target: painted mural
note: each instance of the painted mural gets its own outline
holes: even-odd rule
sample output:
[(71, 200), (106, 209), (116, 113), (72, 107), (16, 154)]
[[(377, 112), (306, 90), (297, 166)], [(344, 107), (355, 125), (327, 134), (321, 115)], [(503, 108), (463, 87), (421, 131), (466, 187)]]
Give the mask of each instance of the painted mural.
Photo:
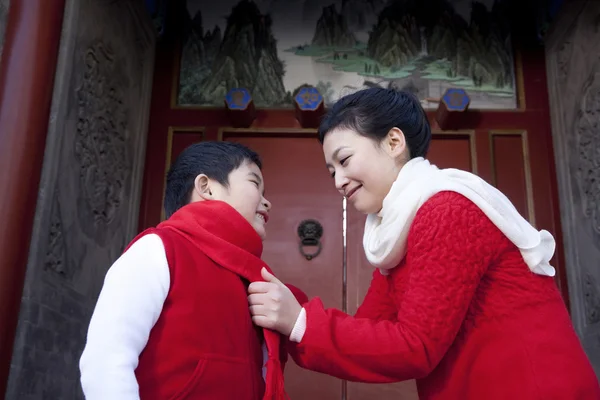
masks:
[(208, 106), (223, 106), (223, 99), (228, 90), (235, 87), (245, 87), (251, 91), (256, 106), (274, 108), (291, 107), (294, 93), (307, 84), (316, 86), (329, 104), (346, 94), (371, 86), (392, 87), (411, 91), (419, 97), (426, 108), (437, 108), (437, 101), (448, 87), (463, 87), (471, 96), (471, 108), (488, 109), (510, 109), (516, 107), (514, 64), (508, 22), (501, 0), (218, 0), (187, 0), (187, 11), (181, 61), (178, 100), (179, 105)]

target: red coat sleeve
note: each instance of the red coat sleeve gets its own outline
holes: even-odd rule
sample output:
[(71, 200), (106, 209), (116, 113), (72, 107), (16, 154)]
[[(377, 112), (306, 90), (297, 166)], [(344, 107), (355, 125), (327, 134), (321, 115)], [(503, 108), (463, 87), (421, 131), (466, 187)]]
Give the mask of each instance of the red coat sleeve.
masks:
[(375, 269), (371, 283), (362, 304), (359, 307), (355, 315), (355, 318), (366, 318), (377, 321), (382, 320), (396, 320), (397, 311), (393, 299), (389, 293), (389, 284), (388, 279), (379, 272), (379, 269)]
[(496, 245), (502, 238), (502, 234), (473, 203), (462, 196), (452, 192), (443, 192), (434, 196), (419, 209), (409, 233), (405, 268), (410, 268), (409, 286), (402, 298), (402, 304), (395, 321), (354, 318), (334, 309), (325, 309), (320, 299), (316, 298), (303, 305), (307, 314), (307, 327), (302, 340), (291, 353), (300, 366), (348, 380), (376, 383), (384, 383), (425, 377), (435, 368), (451, 345), (462, 323), (471, 300), (482, 276), (497, 254)]

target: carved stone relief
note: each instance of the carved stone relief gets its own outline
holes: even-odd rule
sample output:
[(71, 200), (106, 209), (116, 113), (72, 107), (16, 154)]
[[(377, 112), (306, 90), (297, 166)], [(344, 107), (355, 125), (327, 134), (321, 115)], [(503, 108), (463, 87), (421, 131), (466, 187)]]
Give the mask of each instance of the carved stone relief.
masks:
[(594, 277), (590, 274), (586, 274), (584, 280), (584, 299), (586, 306), (586, 316), (588, 324), (594, 324), (600, 322), (600, 295), (598, 291), (598, 283)]
[(572, 319), (587, 354), (600, 378), (600, 56), (600, 1), (573, 1), (565, 3), (547, 37), (546, 44), (546, 60), (553, 142), (554, 147), (567, 273)]
[(582, 205), (585, 216), (589, 218), (593, 229), (596, 233), (600, 234), (600, 120), (600, 71), (594, 73), (586, 83), (583, 92), (583, 101), (578, 114), (579, 118), (575, 122), (575, 130), (578, 141), (578, 151), (579, 155), (578, 170), (579, 177), (578, 182), (583, 195), (583, 200)]
[(566, 80), (568, 72), (568, 66), (570, 59), (573, 47), (572, 41), (565, 41), (560, 47), (557, 54), (557, 58), (559, 73), (559, 77), (561, 81)]
[(6, 26), (8, 13), (10, 2), (10, 0), (0, 0), (0, 57), (1, 59), (3, 49)]
[(16, 342), (6, 398), (25, 400), (36, 400), (42, 398), (65, 399), (83, 399), (79, 382), (78, 361), (84, 346), (87, 327), (107, 270), (120, 255), (124, 247), (136, 234), (141, 190), (154, 61), (155, 34), (143, 0), (66, 0), (61, 41), (41, 180)]
[(44, 266), (45, 270), (50, 270), (61, 276), (70, 278), (71, 271), (68, 271), (65, 253), (66, 250), (64, 240), (62, 221), (59, 207), (57, 190), (53, 194), (50, 218), (50, 223), (45, 261)]
[(98, 41), (86, 49), (82, 55), (84, 61), (82, 83), (77, 90), (77, 132), (74, 144), (74, 153), (79, 171), (80, 197), (77, 209), (84, 233), (101, 244), (105, 243), (107, 236), (112, 235), (113, 220), (120, 216), (119, 212), (126, 195), (126, 184), (131, 172), (131, 144), (127, 136), (130, 107), (125, 98), (125, 93), (130, 89), (129, 80), (110, 46)]

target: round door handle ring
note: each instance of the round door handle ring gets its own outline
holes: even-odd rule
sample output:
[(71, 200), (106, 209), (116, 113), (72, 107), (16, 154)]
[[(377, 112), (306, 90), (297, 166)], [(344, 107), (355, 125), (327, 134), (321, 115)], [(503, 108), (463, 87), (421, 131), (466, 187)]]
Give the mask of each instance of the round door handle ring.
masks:
[[(299, 238), (300, 236), (299, 250), (303, 257), (310, 261), (321, 253), (322, 249), (322, 245), (320, 239), (323, 233), (323, 226), (316, 220), (312, 219), (308, 219), (302, 221), (299, 225), (297, 231)], [(316, 250), (309, 252), (306, 251), (305, 247), (316, 247)]]

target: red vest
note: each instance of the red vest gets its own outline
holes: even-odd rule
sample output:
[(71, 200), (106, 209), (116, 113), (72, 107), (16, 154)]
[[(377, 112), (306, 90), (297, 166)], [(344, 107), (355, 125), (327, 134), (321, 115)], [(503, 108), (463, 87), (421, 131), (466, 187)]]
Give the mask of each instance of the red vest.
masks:
[[(232, 400), (289, 399), (284, 391), (280, 336), (274, 332), (255, 327), (252, 322), (247, 300), (247, 282), (260, 280), (260, 269), (266, 265), (259, 258), (262, 251), (262, 242), (250, 224), (238, 213), (226, 203), (214, 201), (189, 204), (160, 225), (141, 233), (132, 243), (144, 235), (152, 233), (159, 235), (163, 241), (170, 270), (171, 286), (161, 314), (150, 335), (148, 343), (141, 355), (136, 373), (142, 400), (209, 399)], [(262, 377), (262, 346), (263, 336), (269, 352), (266, 385)]]

